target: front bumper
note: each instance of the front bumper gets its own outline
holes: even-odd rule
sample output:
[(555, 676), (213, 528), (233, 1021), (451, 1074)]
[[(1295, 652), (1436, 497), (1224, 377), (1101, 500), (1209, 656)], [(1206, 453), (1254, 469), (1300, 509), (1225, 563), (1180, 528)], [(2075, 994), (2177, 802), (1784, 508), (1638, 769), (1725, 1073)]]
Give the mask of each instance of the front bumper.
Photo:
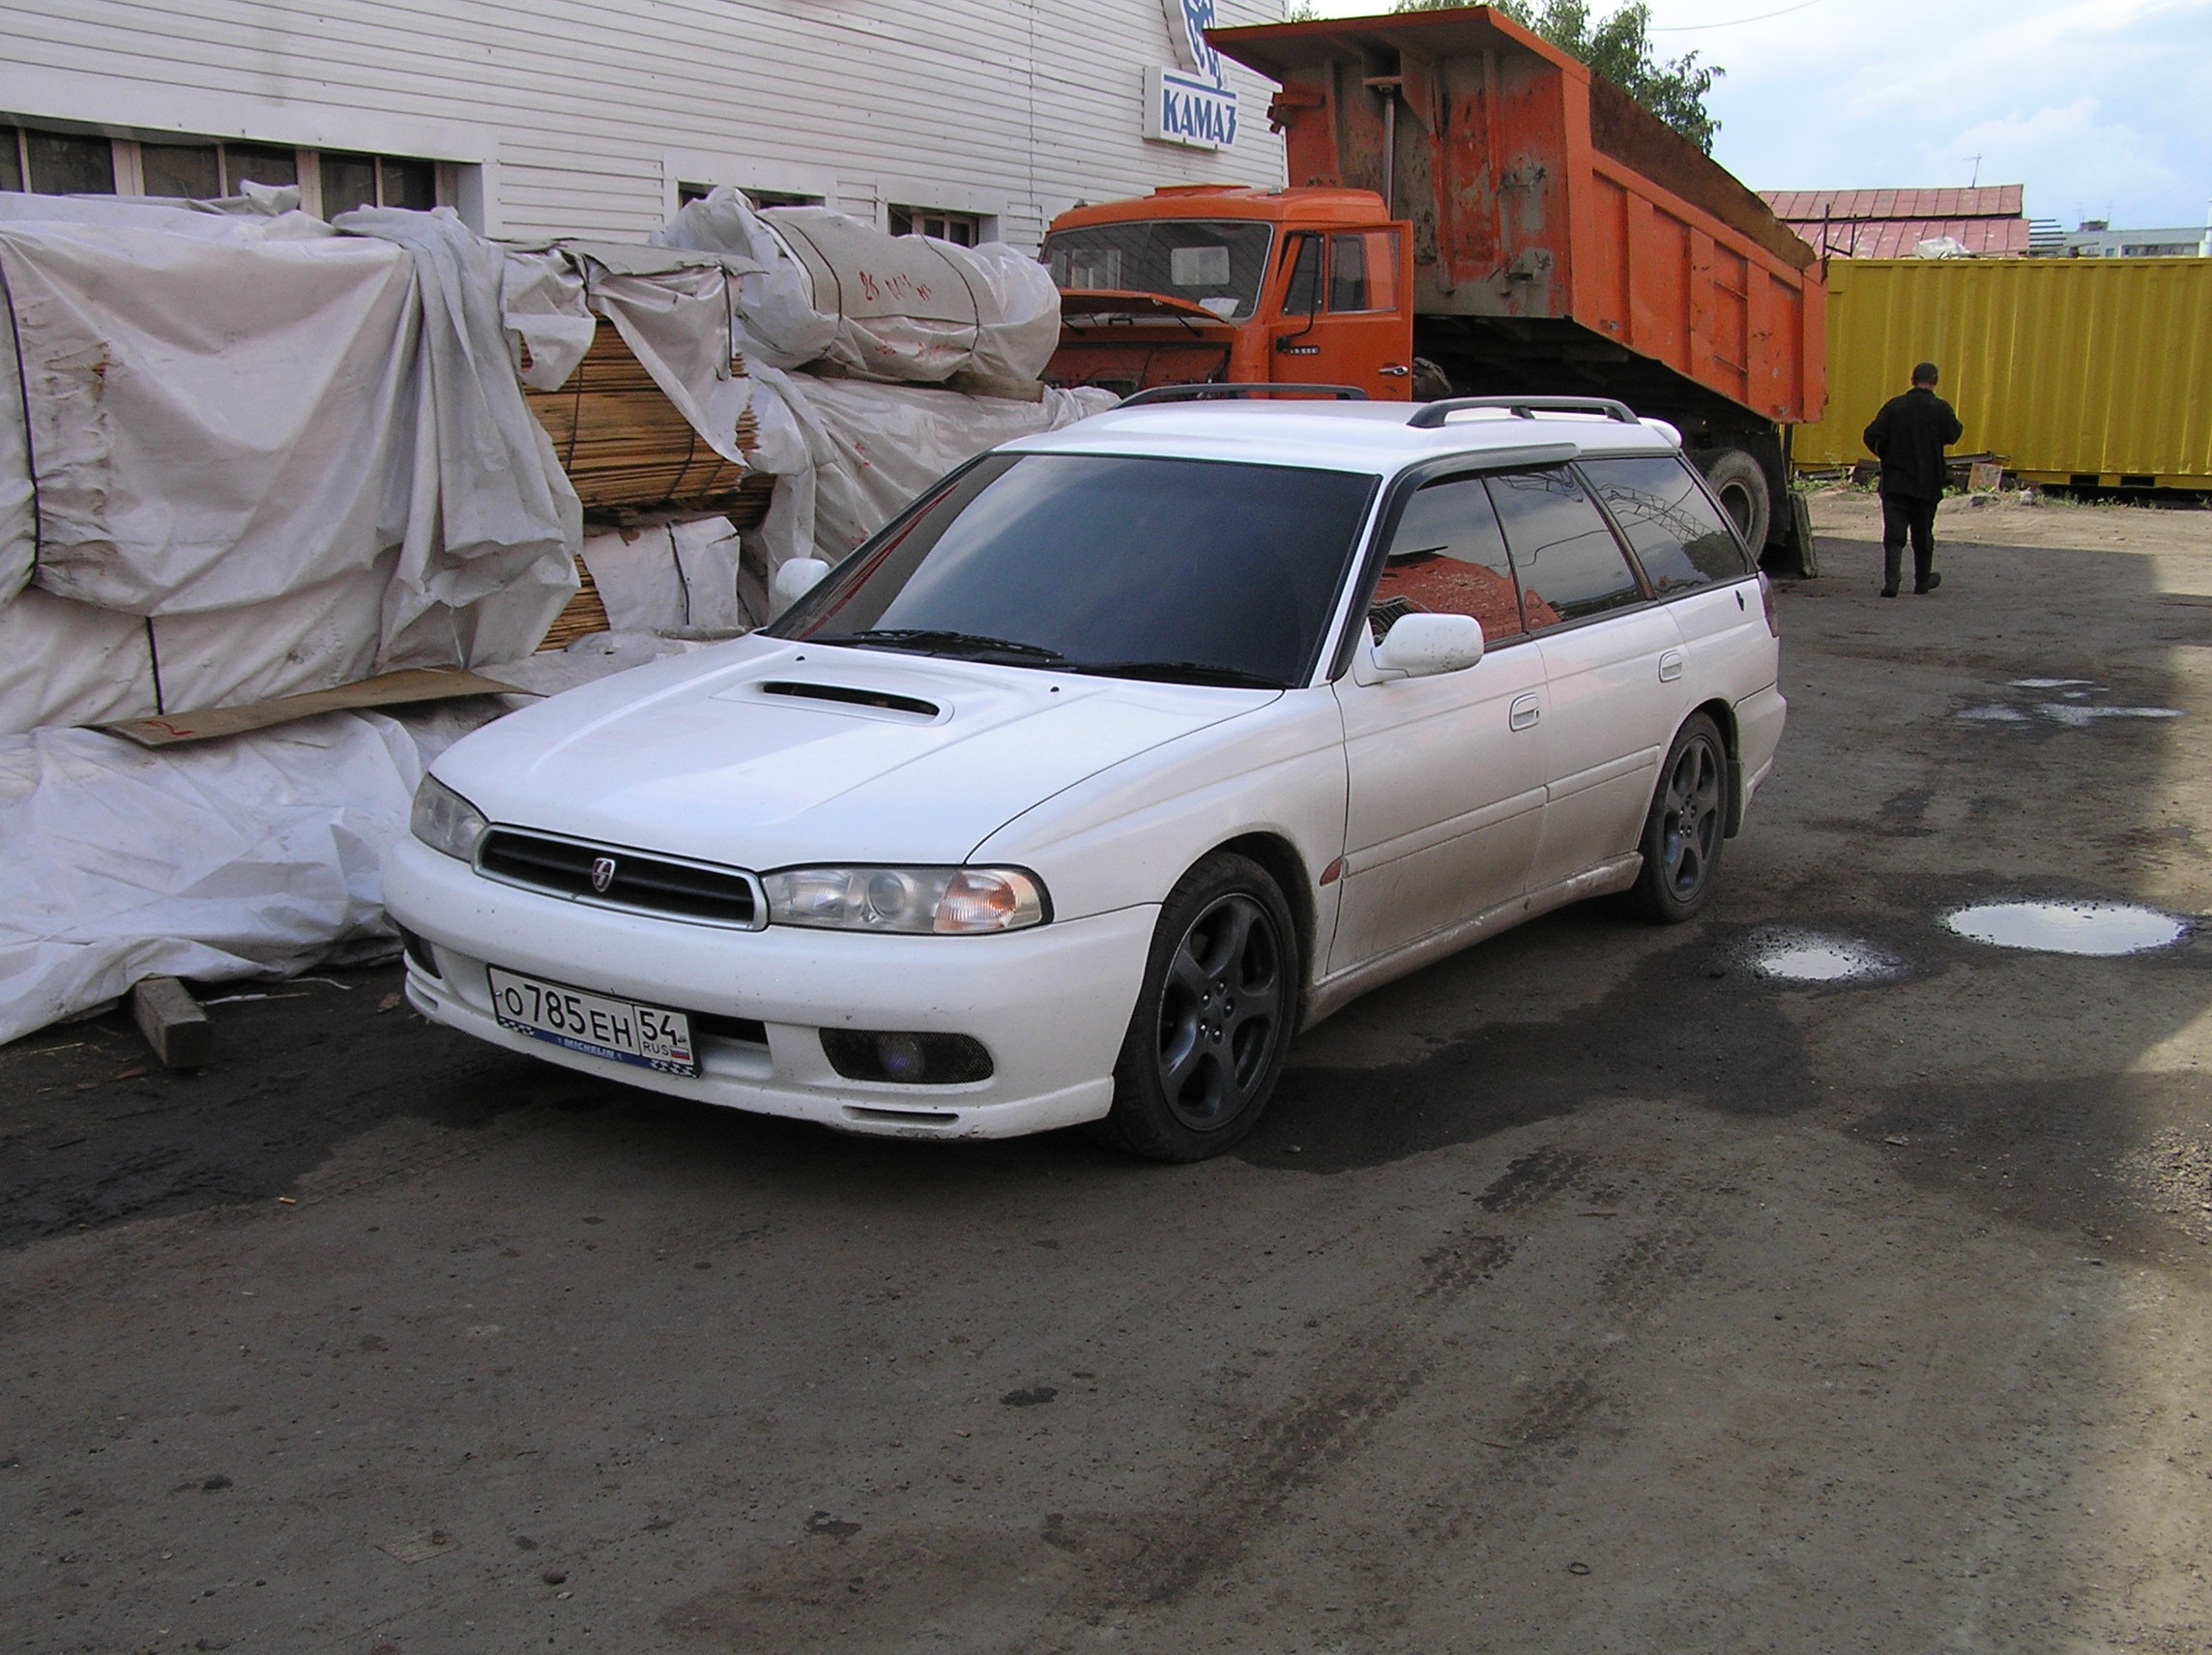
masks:
[[(877, 936), (777, 926), (752, 933), (594, 908), (483, 880), (465, 864), (407, 839), (385, 861), (385, 902), (394, 919), (430, 944), (435, 973), (409, 960), (406, 994), (423, 1015), (483, 1040), (591, 1074), (703, 1102), (814, 1121), (847, 1131), (908, 1137), (1009, 1137), (1101, 1118), (1113, 1100), (1112, 1073), (1137, 995), (1158, 911), (1150, 905), (996, 937)], [(670, 1076), (568, 1050), (500, 1025), (492, 1011), (486, 966), (491, 964), (581, 989), (766, 1026), (766, 1043), (698, 1034), (699, 1075)], [(820, 1041), (823, 1027), (965, 1033), (982, 1042), (994, 1060), (990, 1078), (962, 1086), (906, 1085), (849, 1080), (832, 1069)]]

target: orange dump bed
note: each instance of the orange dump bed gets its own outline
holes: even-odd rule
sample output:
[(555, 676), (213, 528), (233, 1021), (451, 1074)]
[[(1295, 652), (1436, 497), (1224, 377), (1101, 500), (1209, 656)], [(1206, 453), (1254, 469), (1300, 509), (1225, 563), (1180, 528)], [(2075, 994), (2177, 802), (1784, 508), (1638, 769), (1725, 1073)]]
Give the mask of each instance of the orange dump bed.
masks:
[(1219, 51), (1281, 83), (1268, 116), (1287, 135), (1289, 184), (1373, 189), (1412, 228), (1413, 300), (1426, 335), (1458, 328), (1470, 353), (1501, 364), (1518, 349), (1559, 389), (1557, 362), (1583, 363), (1594, 378), (1685, 380), (1762, 420), (1787, 424), (1819, 419), (1823, 405), (1824, 302), (1815, 254), (1733, 177), (1586, 68), (1485, 6), (1371, 17), (1208, 31)]

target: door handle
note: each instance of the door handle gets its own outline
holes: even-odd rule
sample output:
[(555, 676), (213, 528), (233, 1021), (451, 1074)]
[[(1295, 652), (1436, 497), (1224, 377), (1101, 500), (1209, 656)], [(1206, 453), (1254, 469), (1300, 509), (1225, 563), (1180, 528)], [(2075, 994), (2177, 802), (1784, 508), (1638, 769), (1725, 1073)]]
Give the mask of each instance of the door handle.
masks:
[(1661, 682), (1673, 682), (1682, 677), (1686, 664), (1686, 654), (1680, 650), (1669, 650), (1660, 655), (1658, 665), (1658, 676)]
[(1393, 377), (1405, 377), (1411, 374), (1410, 366), (1393, 364), (1381, 367), (1377, 370), (1380, 375)]
[(1519, 697), (1511, 704), (1509, 713), (1509, 728), (1514, 731), (1522, 731), (1531, 728), (1538, 722), (1540, 715), (1540, 704), (1537, 696), (1529, 694)]

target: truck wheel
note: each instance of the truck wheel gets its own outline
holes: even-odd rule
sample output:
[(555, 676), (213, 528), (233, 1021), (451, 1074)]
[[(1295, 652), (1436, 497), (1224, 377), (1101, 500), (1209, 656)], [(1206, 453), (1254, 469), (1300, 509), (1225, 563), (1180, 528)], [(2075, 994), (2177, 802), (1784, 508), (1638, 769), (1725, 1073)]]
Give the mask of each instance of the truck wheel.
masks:
[(1701, 458), (1701, 467), (1716, 496), (1740, 532), (1755, 560), (1761, 557), (1767, 543), (1771, 521), (1771, 502), (1766, 475), (1756, 459), (1740, 449), (1720, 450)]

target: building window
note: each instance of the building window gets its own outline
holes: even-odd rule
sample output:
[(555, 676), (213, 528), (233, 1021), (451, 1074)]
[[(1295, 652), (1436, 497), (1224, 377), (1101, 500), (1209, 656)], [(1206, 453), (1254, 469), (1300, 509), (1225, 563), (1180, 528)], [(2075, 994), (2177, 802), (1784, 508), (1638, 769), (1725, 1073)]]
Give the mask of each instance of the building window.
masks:
[(108, 138), (7, 128), (0, 128), (0, 189), (45, 194), (113, 194), (117, 190), (112, 143)]
[(304, 206), (327, 218), (361, 205), (427, 210), (439, 204), (439, 163), (425, 160), (186, 138), (136, 141), (54, 132), (0, 125), (0, 189), (49, 194), (128, 193), (177, 200), (207, 200), (239, 195), (245, 184), (301, 188)]
[(927, 208), (893, 205), (888, 210), (890, 233), (895, 236), (912, 234), (943, 240), (964, 247), (975, 247), (981, 240), (981, 220), (977, 216)]
[[(755, 211), (771, 208), (824, 205), (825, 199), (822, 195), (768, 189), (740, 188), (739, 191)], [(716, 186), (693, 183), (679, 183), (677, 192), (679, 207), (706, 198)]]
[(425, 211), (437, 206), (435, 163), (426, 160), (321, 151), (319, 164), (323, 217), (328, 218), (359, 207), (393, 207)]

